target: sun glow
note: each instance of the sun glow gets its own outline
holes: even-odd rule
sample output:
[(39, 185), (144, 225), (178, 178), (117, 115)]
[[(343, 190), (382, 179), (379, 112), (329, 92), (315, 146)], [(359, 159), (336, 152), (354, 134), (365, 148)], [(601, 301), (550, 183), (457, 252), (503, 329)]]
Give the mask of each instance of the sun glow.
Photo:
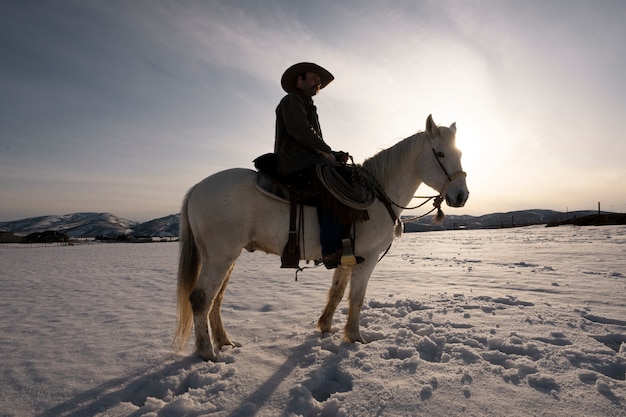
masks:
[(474, 172), (488, 164), (490, 151), (489, 150), (491, 147), (487, 145), (490, 141), (488, 130), (481, 127), (479, 121), (460, 118), (457, 122), (456, 144), (458, 148), (462, 153), (462, 163), (465, 170)]
[(481, 118), (479, 114), (468, 114), (457, 117), (457, 126), (456, 141), (458, 149), (462, 152), (462, 162), (463, 168), (467, 173), (467, 182), (470, 195), (465, 207), (462, 209), (464, 214), (482, 214), (487, 212), (489, 203), (485, 196), (493, 194), (493, 188), (495, 183), (507, 176), (506, 148), (510, 145), (500, 140), (502, 137), (499, 123), (490, 118)]

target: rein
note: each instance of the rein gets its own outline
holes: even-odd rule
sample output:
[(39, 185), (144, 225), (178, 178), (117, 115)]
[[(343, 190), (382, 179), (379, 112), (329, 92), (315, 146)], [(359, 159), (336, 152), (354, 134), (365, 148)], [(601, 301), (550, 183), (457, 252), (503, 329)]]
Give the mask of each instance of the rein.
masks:
[[(402, 224), (403, 223), (425, 217), (433, 212), (433, 211), (438, 210), (436, 218), (438, 219), (443, 218), (443, 213), (441, 209), (441, 204), (443, 201), (442, 195), (430, 196), (414, 196), (413, 198), (425, 199), (425, 201), (417, 205), (410, 207), (401, 205), (392, 200), (386, 193), (381, 185), (371, 173), (361, 167), (360, 170), (367, 174), (376, 191), (376, 196), (385, 206), (395, 226), (399, 220)], [(419, 208), (423, 206), (433, 199), (433, 209), (422, 215), (400, 220), (393, 210), (392, 205), (403, 210), (410, 210)], [(446, 175), (450, 181), (459, 176), (458, 173), (453, 176), (451, 180), (447, 174)], [(446, 182), (446, 187), (449, 182)]]
[[(385, 191), (374, 175), (361, 166), (356, 165), (351, 155), (348, 155), (352, 163), (351, 165), (368, 177), (375, 190), (375, 196), (383, 203), (389, 214), (394, 225), (396, 226), (422, 218), (437, 210), (435, 217), (435, 222), (439, 222), (443, 220), (444, 216), (441, 206), (444, 199), (443, 194), (452, 181), (461, 176), (467, 177), (466, 172), (462, 170), (450, 175), (441, 160), (434, 148), (431, 148), (436, 161), (446, 176), (446, 180), (439, 191), (440, 195), (430, 196), (413, 196), (413, 198), (426, 199), (421, 203), (411, 207), (401, 205), (392, 200)], [(403, 210), (411, 210), (419, 208), (423, 206), (433, 199), (433, 208), (424, 214), (403, 219), (399, 218), (393, 209), (394, 206)], [(391, 243), (380, 257), (377, 262), (381, 261), (389, 251), (392, 245)], [(296, 282), (298, 273), (308, 266), (297, 270), (295, 276)]]
[[(360, 170), (368, 176), (376, 191), (376, 197), (383, 203), (391, 218), (395, 227), (400, 226), (400, 224), (427, 216), (435, 210), (439, 210), (436, 216), (436, 219), (443, 219), (444, 214), (441, 209), (441, 204), (443, 200), (442, 195), (426, 197), (415, 196), (412, 198), (425, 198), (425, 201), (413, 207), (405, 207), (395, 202), (387, 195), (382, 186), (370, 172), (361, 167)], [(421, 207), (431, 200), (434, 200), (433, 205), (435, 207), (428, 212), (420, 216), (402, 220), (398, 218), (398, 217), (394, 211), (392, 206), (395, 206), (401, 209), (415, 209)], [(378, 259), (377, 263), (381, 261), (384, 258), (391, 248), (393, 241)]]
[[(395, 226), (400, 222), (402, 224), (422, 218), (437, 210), (435, 218), (435, 222), (439, 222), (443, 220), (444, 216), (441, 206), (444, 199), (443, 194), (452, 181), (461, 176), (467, 176), (466, 172), (461, 170), (451, 175), (448, 172), (434, 148), (431, 148), (436, 161), (446, 176), (446, 180), (439, 191), (440, 195), (427, 197), (415, 196), (412, 198), (422, 198), (427, 200), (413, 207), (406, 207), (398, 204), (392, 200), (386, 193), (380, 184), (372, 174), (362, 168), (360, 169), (366, 173), (374, 185), (376, 192), (376, 196), (385, 206)], [(433, 199), (433, 209), (424, 214), (403, 219), (399, 219), (393, 210), (392, 206), (405, 210), (410, 210), (420, 208)], [(377, 262), (382, 260), (391, 248), (391, 243), (380, 257)]]

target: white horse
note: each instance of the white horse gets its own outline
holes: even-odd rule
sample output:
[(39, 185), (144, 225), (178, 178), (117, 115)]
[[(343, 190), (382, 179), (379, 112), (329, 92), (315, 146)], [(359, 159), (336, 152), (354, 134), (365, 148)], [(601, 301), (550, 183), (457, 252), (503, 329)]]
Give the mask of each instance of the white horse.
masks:
[[(224, 328), (220, 312), (223, 296), (235, 264), (243, 249), (250, 251), (259, 250), (280, 256), (288, 239), (289, 218), (290, 208), (288, 204), (268, 196), (255, 188), (256, 172), (248, 169), (235, 168), (213, 174), (191, 188), (184, 199), (180, 220), (180, 253), (177, 290), (177, 305), (178, 327), (173, 343), (174, 349), (181, 350), (187, 343), (193, 322), (196, 340), (196, 352), (205, 360), (216, 360), (218, 351), (225, 345), (234, 345)], [(364, 262), (353, 266), (340, 266), (335, 270), (326, 306), (318, 322), (318, 328), (324, 333), (330, 332), (334, 311), (343, 297), (346, 286), (350, 281), (348, 316), (343, 338), (349, 342), (365, 342), (359, 330), (359, 318), (369, 278), (381, 254), (403, 230), (397, 219), (422, 182), (439, 191), (450, 207), (463, 207), (469, 194), (461, 164), (461, 153), (455, 146), (456, 126), (438, 127), (429, 115), (426, 122), (426, 131), (414, 135), (364, 161), (362, 167), (376, 179), (389, 201), (396, 219), (390, 217), (390, 210), (378, 198), (368, 210), (370, 221), (356, 224), (354, 254), (365, 258)], [(302, 260), (321, 260), (317, 214), (315, 207), (304, 207), (304, 236)], [(209, 321), (212, 337), (208, 333)]]

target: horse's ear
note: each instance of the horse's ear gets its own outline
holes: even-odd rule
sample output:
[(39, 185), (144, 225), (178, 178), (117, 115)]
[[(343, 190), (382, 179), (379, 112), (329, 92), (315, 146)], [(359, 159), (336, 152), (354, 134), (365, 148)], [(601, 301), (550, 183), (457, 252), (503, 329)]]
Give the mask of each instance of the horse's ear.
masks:
[(456, 123), (454, 122), (450, 127), (450, 128), (454, 135), (455, 133), (456, 135)]
[(439, 135), (439, 130), (437, 126), (433, 120), (432, 115), (429, 115), (426, 121), (426, 132), (427, 134), (431, 139)]

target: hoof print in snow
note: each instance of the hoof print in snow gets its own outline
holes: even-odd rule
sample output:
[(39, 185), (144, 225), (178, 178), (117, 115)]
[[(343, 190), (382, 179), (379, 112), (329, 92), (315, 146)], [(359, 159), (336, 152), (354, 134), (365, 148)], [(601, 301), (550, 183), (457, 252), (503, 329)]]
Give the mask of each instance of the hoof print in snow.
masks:
[(528, 385), (536, 390), (550, 394), (551, 393), (560, 391), (560, 386), (553, 378), (545, 376), (537, 375), (528, 375)]
[(337, 364), (327, 366), (323, 366), (312, 373), (307, 381), (303, 382), (302, 385), (310, 394), (313, 398), (319, 402), (327, 401), (333, 394), (343, 392), (348, 392), (353, 389), (352, 378), (349, 374), (341, 370)]

